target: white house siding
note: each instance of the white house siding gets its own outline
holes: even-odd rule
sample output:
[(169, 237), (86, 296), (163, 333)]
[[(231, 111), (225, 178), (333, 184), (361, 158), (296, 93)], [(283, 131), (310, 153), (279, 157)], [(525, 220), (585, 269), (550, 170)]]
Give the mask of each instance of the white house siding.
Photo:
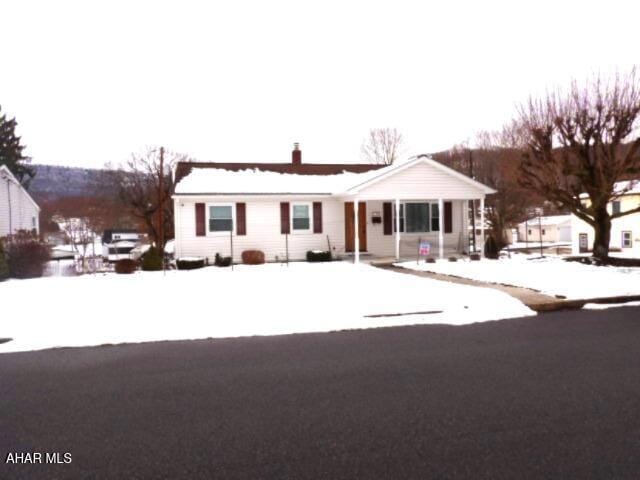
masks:
[(288, 235), (289, 258), (295, 260), (305, 258), (308, 250), (328, 250), (328, 240), (336, 253), (344, 253), (344, 203), (333, 198), (284, 197), (280, 199), (264, 199), (252, 197), (219, 197), (201, 198), (175, 197), (176, 257), (196, 256), (208, 258), (211, 263), (217, 253), (226, 256), (230, 255), (230, 242), (228, 234), (219, 235), (207, 232), (206, 236), (196, 236), (195, 211), (195, 203), (235, 203), (242, 202), (246, 204), (246, 235), (233, 235), (234, 261), (241, 261), (241, 251), (255, 249), (263, 251), (268, 262), (286, 258), (286, 236), (281, 234), (280, 217), (280, 201), (286, 201), (292, 203), (321, 201), (323, 206), (323, 232), (318, 234), (310, 233), (292, 233)]
[[(246, 217), (247, 235), (233, 235), (234, 261), (240, 261), (242, 250), (257, 249), (264, 252), (267, 261), (286, 258), (286, 245), (285, 236), (280, 233), (280, 199), (230, 198), (191, 199), (193, 198), (175, 198), (176, 246), (176, 257), (206, 257), (212, 262), (216, 253), (226, 256), (230, 255), (230, 240), (228, 234), (221, 235), (209, 233), (200, 237), (195, 235), (195, 203), (235, 203), (242, 202), (246, 204)], [(327, 250), (330, 242), (333, 253), (339, 255), (345, 254), (344, 199), (328, 198), (282, 198), (291, 203), (321, 201), (323, 205), (323, 234), (305, 233), (292, 233), (288, 236), (290, 260), (304, 259), (308, 250)], [(382, 213), (382, 200), (367, 201), (367, 252), (377, 256), (395, 256), (395, 235), (383, 235), (383, 223), (375, 224), (371, 220), (373, 212)], [(445, 254), (451, 254), (467, 249), (465, 234), (466, 227), (466, 201), (452, 201), (452, 233), (444, 234)], [(433, 254), (438, 255), (438, 231), (429, 233), (401, 233), (401, 256), (412, 257), (416, 255), (418, 238), (431, 243)], [(430, 202), (436, 199), (423, 199)]]
[(359, 191), (356, 195), (361, 198), (386, 200), (398, 198), (403, 199), (427, 198), (438, 199), (478, 199), (485, 196), (480, 188), (448, 172), (427, 163), (418, 163), (366, 187)]
[[(616, 250), (620, 249), (625, 253), (632, 256), (640, 256), (640, 213), (636, 213), (616, 219), (612, 221), (610, 248)], [(587, 242), (589, 251), (592, 250), (594, 238), (594, 231), (591, 226), (574, 215), (572, 215), (572, 250), (574, 254), (579, 253), (579, 240), (580, 234), (587, 234)], [(637, 208), (640, 204), (640, 195), (629, 195), (621, 198), (621, 210), (625, 211)], [(632, 248), (622, 248), (622, 234), (625, 230), (631, 232), (632, 244)], [(611, 211), (611, 205), (609, 205), (609, 211)]]
[[(39, 209), (23, 189), (23, 188), (12, 181), (8, 181), (0, 178), (0, 237), (5, 236), (18, 230), (30, 230), (35, 229), (39, 234)], [(13, 232), (9, 231), (11, 225)]]
[(541, 240), (544, 242), (552, 242), (554, 243), (563, 241), (571, 241), (569, 237), (567, 240), (567, 232), (571, 229), (564, 226), (563, 234), (564, 240), (561, 237), (561, 232), (557, 225), (542, 225), (542, 236), (540, 230), (535, 218), (527, 225), (519, 225), (519, 240), (522, 242), (528, 241), (529, 242), (537, 242)]

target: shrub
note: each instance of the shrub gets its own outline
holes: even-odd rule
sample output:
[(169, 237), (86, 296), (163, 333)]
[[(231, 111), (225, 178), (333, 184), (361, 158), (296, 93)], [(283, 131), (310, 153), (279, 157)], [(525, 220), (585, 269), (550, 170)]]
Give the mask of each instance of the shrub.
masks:
[(4, 250), (3, 247), (1, 239), (0, 242), (0, 281), (2, 281), (8, 278), (9, 276), (9, 268)]
[(326, 262), (332, 260), (332, 255), (330, 251), (307, 251), (306, 256), (306, 260), (309, 262)]
[(252, 265), (265, 264), (265, 256), (263, 252), (259, 250), (247, 250), (243, 251), (241, 257), (244, 264)]
[(202, 258), (187, 258), (183, 259), (177, 259), (176, 264), (178, 270), (189, 270), (203, 268), (205, 265), (205, 260)]
[(141, 261), (141, 269), (144, 271), (157, 271), (162, 270), (163, 266), (163, 257), (161, 252), (159, 248), (154, 247), (150, 247), (142, 256)]
[(486, 240), (484, 247), (484, 254), (486, 258), (493, 259), (499, 259), (500, 250), (498, 245), (493, 236), (489, 235)]
[(138, 264), (135, 260), (129, 259), (122, 259), (115, 262), (115, 272), (118, 274), (130, 274), (134, 273), (138, 266)]
[(215, 266), (222, 267), (227, 267), (231, 265), (232, 259), (231, 257), (223, 257), (218, 253), (216, 253), (214, 263)]
[(471, 253), (469, 256), (470, 260), (474, 261), (478, 261), (482, 258), (481, 257), (479, 253)]
[(20, 231), (15, 234), (7, 237), (5, 245), (6, 253), (5, 253), (9, 271), (9, 276), (15, 278), (31, 278), (40, 277), (43, 275), (45, 264), (50, 260), (49, 247), (44, 243), (33, 233), (25, 231)]
[(425, 260), (425, 263), (436, 263), (436, 262), (435, 258), (431, 257), (427, 257)]
[(449, 257), (448, 260), (450, 262), (456, 262), (458, 261), (457, 257)]

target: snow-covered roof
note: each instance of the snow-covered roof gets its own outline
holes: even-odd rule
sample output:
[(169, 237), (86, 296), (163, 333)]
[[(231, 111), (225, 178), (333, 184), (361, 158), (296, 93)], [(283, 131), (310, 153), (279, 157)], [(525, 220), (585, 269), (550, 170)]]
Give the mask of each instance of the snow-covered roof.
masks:
[(202, 168), (194, 169), (177, 183), (175, 190), (176, 195), (186, 195), (209, 194), (218, 195), (259, 194), (295, 194), (330, 195), (354, 193), (368, 185), (383, 179), (390, 175), (420, 162), (428, 162), (469, 183), (485, 193), (494, 193), (492, 189), (443, 165), (428, 157), (420, 156), (377, 169), (360, 173), (348, 172), (326, 175), (316, 175), (288, 173), (281, 173), (250, 168), (245, 170), (233, 171), (220, 168)]
[(534, 217), (528, 220), (528, 222), (522, 222), (518, 225), (524, 226), (526, 225), (535, 227), (540, 224), (543, 226), (559, 225), (571, 222), (571, 215), (555, 215), (553, 216), (543, 216), (539, 219), (538, 217)]
[(614, 192), (617, 194), (640, 194), (640, 180), (630, 180), (618, 182), (614, 184)]
[(236, 171), (220, 169), (195, 169), (178, 183), (175, 190), (176, 194), (197, 194), (201, 193), (212, 194), (325, 194), (329, 195), (343, 191), (358, 178), (364, 174), (346, 173), (331, 175), (306, 175), (281, 173), (251, 169)]
[[(640, 179), (635, 179), (633, 180), (629, 180), (617, 182), (614, 185), (613, 194), (618, 196), (623, 195), (640, 195)], [(588, 193), (582, 193), (579, 197), (584, 199), (589, 198)]]

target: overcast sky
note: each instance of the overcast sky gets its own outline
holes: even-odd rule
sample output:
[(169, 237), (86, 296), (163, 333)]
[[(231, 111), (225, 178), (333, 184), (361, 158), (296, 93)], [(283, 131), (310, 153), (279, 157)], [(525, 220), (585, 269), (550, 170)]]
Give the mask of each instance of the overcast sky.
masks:
[(408, 154), (433, 152), (474, 137), (476, 131), (498, 128), (513, 116), (515, 105), (529, 95), (598, 72), (624, 71), (640, 60), (637, 20), (640, 12), (639, 2), (481, 1), (402, 2), (296, 1), (113, 1), (0, 1), (0, 30), (4, 39), (0, 67), (0, 106), (17, 119), (27, 152), (38, 163), (96, 167), (125, 160), (129, 154), (159, 144), (203, 161), (288, 161), (293, 141), (300, 141), (304, 162), (361, 162), (360, 145), (371, 127), (397, 127), (405, 136)]

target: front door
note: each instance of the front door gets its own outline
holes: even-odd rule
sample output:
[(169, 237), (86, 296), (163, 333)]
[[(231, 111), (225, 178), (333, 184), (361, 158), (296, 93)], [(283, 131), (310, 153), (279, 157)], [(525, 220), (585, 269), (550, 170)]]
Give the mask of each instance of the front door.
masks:
[[(347, 252), (353, 252), (355, 249), (355, 227), (354, 202), (345, 202), (345, 248)], [(366, 202), (359, 202), (358, 207), (359, 244), (359, 249), (362, 253), (367, 251), (366, 224), (367, 215), (366, 214)]]
[(584, 253), (588, 252), (588, 235), (585, 233), (580, 233), (579, 236), (579, 251), (580, 253)]

